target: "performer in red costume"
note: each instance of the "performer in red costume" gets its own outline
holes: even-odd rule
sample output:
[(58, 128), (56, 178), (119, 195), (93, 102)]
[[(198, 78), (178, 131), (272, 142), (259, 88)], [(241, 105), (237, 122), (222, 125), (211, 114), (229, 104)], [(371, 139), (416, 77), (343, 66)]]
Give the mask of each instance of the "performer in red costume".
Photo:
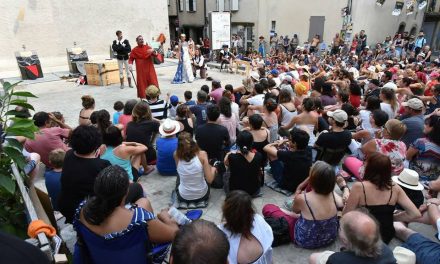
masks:
[(136, 61), (137, 87), (137, 96), (140, 98), (146, 98), (146, 88), (150, 85), (154, 85), (159, 88), (157, 77), (154, 66), (153, 61), (153, 57), (157, 55), (156, 51), (154, 51), (152, 47), (144, 44), (143, 36), (139, 35), (136, 39), (138, 46), (132, 49), (129, 59), (129, 68), (131, 72), (133, 68), (133, 61)]

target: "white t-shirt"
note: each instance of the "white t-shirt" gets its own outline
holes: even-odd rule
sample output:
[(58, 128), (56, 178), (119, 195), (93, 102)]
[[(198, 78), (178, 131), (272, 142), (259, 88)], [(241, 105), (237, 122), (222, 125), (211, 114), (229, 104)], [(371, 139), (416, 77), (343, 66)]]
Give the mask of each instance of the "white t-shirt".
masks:
[(258, 94), (254, 96), (247, 99), (247, 102), (251, 105), (259, 106), (263, 106), (264, 100), (264, 94)]
[(391, 105), (387, 103), (382, 103), (384, 102), (380, 103), (381, 109), (383, 111), (387, 113), (389, 118), (390, 119), (394, 119), (396, 115), (396, 111), (392, 109)]
[[(271, 228), (264, 219), (261, 215), (255, 214), (251, 232), (254, 237), (259, 241), (263, 249), (263, 254), (258, 260), (252, 263), (259, 264), (268, 264), (272, 263), (272, 251), (273, 233)], [(230, 248), (228, 258), (229, 264), (237, 264), (237, 260), (238, 252), (239, 247), (241, 238), (241, 234), (233, 234), (222, 224), (218, 226), (226, 235), (228, 239), (230, 244)]]
[(231, 102), (231, 108), (232, 114), (236, 116), (237, 120), (239, 120), (239, 105), (237, 103), (233, 102)]
[(367, 110), (360, 110), (359, 115), (359, 116), (361, 120), (361, 125), (362, 129), (363, 129), (367, 130), (372, 128), (371, 124), (370, 123), (370, 117), (371, 111)]

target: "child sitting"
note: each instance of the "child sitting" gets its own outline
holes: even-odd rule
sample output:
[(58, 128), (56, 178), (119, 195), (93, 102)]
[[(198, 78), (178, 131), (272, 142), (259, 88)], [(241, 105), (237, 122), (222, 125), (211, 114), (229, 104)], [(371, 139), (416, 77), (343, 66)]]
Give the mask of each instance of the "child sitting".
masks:
[(116, 101), (114, 104), (113, 109), (117, 112), (113, 113), (113, 123), (114, 125), (118, 124), (119, 117), (121, 116), (123, 112), (124, 106), (123, 102), (119, 101)]
[(176, 118), (176, 111), (177, 107), (179, 104), (179, 100), (177, 96), (176, 95), (172, 95), (170, 98), (170, 103), (168, 117), (173, 120), (177, 119)]
[(196, 104), (194, 100), (192, 100), (192, 92), (190, 91), (185, 91), (184, 94), (185, 103), (183, 103), (189, 106), (195, 105)]
[(53, 169), (51, 170), (46, 170), (45, 174), (44, 174), (47, 191), (51, 200), (53, 209), (57, 211), (58, 210), (58, 206), (57, 202), (59, 193), (61, 189), (61, 183), (60, 181), (65, 154), (65, 151), (61, 149), (54, 149), (49, 154), (49, 162)]

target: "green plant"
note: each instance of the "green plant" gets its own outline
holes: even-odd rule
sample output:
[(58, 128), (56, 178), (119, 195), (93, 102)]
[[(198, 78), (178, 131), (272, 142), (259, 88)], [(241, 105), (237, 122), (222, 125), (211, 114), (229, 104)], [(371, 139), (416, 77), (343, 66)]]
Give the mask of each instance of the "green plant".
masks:
[(0, 137), (0, 175), (0, 212), (0, 228), (7, 232), (22, 236), (26, 226), (23, 202), (14, 177), (11, 170), (12, 161), (16, 164), (20, 170), (22, 177), (26, 176), (22, 171), (27, 162), (22, 154), (23, 146), (15, 137), (21, 137), (33, 139), (35, 134), (38, 130), (31, 119), (20, 117), (22, 113), (15, 110), (17, 106), (29, 110), (34, 110), (33, 106), (26, 101), (29, 97), (37, 97), (30, 92), (22, 91), (15, 91), (15, 87), (20, 83), (11, 84), (6, 81), (3, 85), (3, 91), (0, 91)]

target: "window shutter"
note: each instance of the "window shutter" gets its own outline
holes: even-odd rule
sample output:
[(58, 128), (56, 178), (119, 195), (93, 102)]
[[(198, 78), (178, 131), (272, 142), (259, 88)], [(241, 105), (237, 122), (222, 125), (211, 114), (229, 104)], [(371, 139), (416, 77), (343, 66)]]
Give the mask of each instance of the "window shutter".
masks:
[(239, 0), (230, 0), (230, 10), (233, 11), (239, 11)]

